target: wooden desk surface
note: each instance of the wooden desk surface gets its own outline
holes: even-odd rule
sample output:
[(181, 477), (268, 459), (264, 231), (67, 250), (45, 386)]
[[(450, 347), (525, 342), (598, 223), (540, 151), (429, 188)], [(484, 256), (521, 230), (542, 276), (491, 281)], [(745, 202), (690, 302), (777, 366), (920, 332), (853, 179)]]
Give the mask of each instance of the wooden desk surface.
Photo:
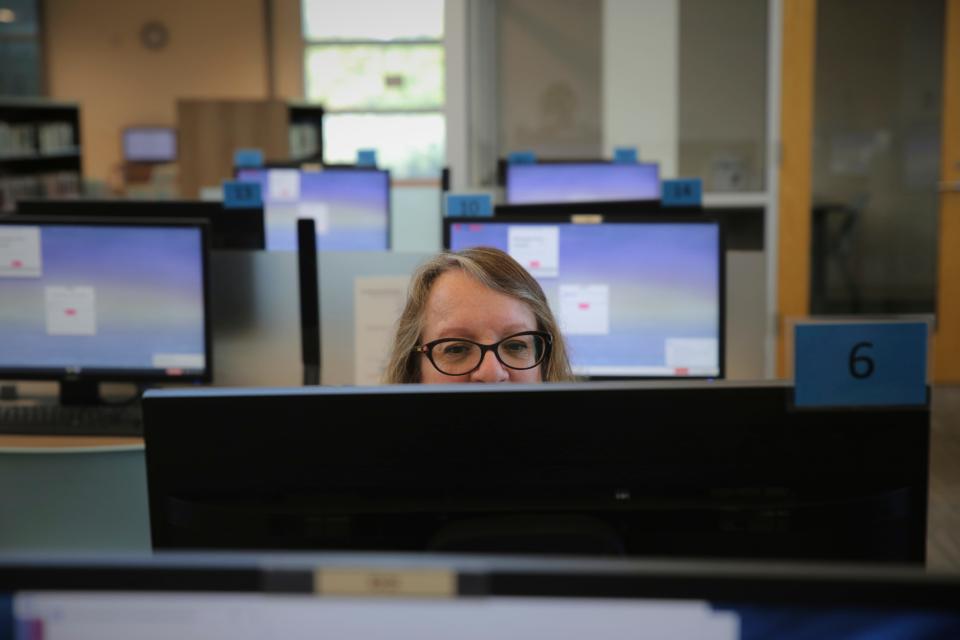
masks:
[(0, 435), (0, 453), (52, 453), (59, 452), (68, 453), (90, 451), (125, 451), (142, 450), (144, 446), (143, 438), (136, 437), (96, 436), (58, 436), (20, 435)]

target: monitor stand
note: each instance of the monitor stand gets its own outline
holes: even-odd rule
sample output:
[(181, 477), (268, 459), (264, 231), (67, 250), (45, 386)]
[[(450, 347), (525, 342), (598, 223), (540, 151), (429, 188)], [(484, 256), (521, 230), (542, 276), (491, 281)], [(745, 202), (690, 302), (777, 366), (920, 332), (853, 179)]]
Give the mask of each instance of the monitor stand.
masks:
[(61, 405), (96, 405), (102, 403), (98, 381), (84, 380), (61, 380), (59, 383), (59, 401)]

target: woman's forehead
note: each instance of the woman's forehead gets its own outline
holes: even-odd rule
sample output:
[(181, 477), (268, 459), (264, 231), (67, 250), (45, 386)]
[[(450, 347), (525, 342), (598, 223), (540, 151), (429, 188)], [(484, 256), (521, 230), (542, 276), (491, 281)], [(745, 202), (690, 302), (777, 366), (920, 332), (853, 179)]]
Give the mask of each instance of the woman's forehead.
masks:
[(521, 300), (489, 288), (473, 277), (459, 270), (445, 272), (435, 281), (427, 300), (424, 321), (425, 327), (440, 330), (458, 328), (489, 327), (497, 329), (508, 329), (516, 326), (518, 331), (536, 328), (536, 317), (528, 305)]

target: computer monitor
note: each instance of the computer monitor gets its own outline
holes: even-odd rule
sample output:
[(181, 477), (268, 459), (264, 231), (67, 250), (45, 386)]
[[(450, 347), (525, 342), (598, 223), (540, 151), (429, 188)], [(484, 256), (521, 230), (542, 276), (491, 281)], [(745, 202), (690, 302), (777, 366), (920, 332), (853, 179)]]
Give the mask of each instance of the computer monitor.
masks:
[(60, 381), (62, 402), (97, 402), (97, 381), (209, 381), (212, 371), (207, 269), (208, 251), (206, 225), (200, 221), (45, 218), (30, 216), (12, 216), (0, 219), (0, 298), (3, 302), (0, 324), (0, 379), (51, 379)]
[(960, 632), (960, 581), (954, 576), (860, 566), (843, 567), (685, 562), (607, 561), (358, 554), (267, 555), (233, 554), (156, 555), (152, 557), (0, 557), (0, 638), (170, 638), (226, 640), (253, 638), (316, 638), (318, 634), (339, 638), (415, 638), (427, 640), (498, 638), (631, 640), (642, 638), (729, 640), (852, 638), (955, 638)]
[(929, 407), (854, 410), (794, 409), (788, 385), (689, 381), (685, 382), (622, 382), (516, 385), (416, 385), (242, 389), (150, 390), (143, 401), (151, 537), (153, 549), (292, 549), (472, 552), (810, 560), (923, 563), (925, 555), (929, 432)]
[(131, 218), (178, 219), (195, 218), (210, 221), (209, 230), (211, 249), (237, 249), (252, 250), (265, 249), (265, 240), (263, 208), (225, 209), (220, 202), (177, 200), (161, 200), (155, 201), (135, 200), (47, 199), (18, 200), (16, 214), (21, 215), (62, 216), (100, 218)]
[(505, 192), (507, 204), (524, 204), (589, 201), (659, 200), (661, 195), (659, 169), (658, 164), (619, 164), (607, 162), (576, 163), (507, 164)]
[(125, 161), (129, 163), (160, 163), (175, 162), (177, 158), (177, 133), (175, 128), (160, 126), (137, 126), (125, 128), (123, 132), (123, 156)]
[(260, 183), (265, 206), (266, 228), (266, 248), (272, 251), (295, 251), (297, 247), (296, 219), (311, 218), (315, 220), (318, 251), (381, 251), (390, 249), (390, 175), (388, 171), (369, 168), (327, 168), (311, 170), (292, 168), (246, 168), (235, 171), (238, 179)]
[(597, 221), (588, 216), (585, 221), (575, 216), (542, 216), (503, 218), (444, 218), (444, 246), (454, 251), (482, 245), (496, 247), (509, 253), (539, 281), (562, 328), (575, 374), (597, 378), (656, 377), (724, 377), (724, 253), (720, 220), (709, 216), (674, 218), (621, 215)]

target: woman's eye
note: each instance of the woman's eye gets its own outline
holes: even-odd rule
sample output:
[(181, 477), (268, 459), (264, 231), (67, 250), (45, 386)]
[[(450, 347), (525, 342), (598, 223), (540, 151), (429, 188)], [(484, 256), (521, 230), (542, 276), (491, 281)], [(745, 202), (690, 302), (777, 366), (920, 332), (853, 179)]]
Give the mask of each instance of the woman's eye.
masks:
[(442, 351), (444, 355), (452, 356), (463, 355), (469, 351), (470, 345), (459, 343), (450, 344), (444, 345)]
[(512, 353), (521, 353), (529, 348), (527, 344), (523, 342), (519, 341), (512, 341), (505, 344), (506, 350)]

